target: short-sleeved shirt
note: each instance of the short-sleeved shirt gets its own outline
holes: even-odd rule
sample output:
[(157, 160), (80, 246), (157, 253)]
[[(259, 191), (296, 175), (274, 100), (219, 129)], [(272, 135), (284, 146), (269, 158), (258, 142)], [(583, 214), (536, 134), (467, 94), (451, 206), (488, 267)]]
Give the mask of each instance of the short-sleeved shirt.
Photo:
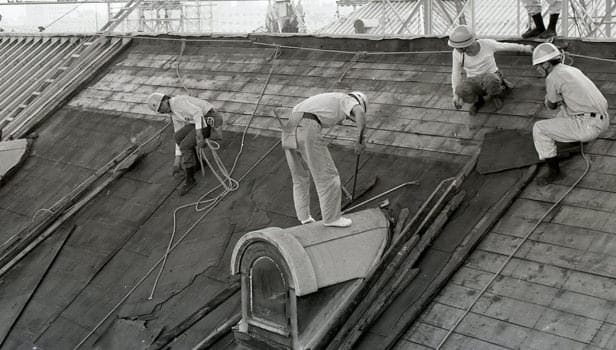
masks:
[(462, 71), (464, 71), (467, 77), (472, 77), (487, 73), (495, 73), (498, 69), (494, 56), (495, 52), (500, 52), (504, 51), (513, 52), (530, 52), (530, 46), (512, 43), (499, 42), (493, 39), (476, 39), (480, 46), (480, 50), (477, 54), (472, 56), (467, 54), (462, 53), (454, 49), (452, 52), (452, 88), (454, 89), (462, 80)]
[(608, 105), (607, 101), (603, 95), (593, 82), (577, 68), (563, 64), (557, 64), (546, 78), (546, 96), (547, 100), (553, 103), (562, 102), (568, 115), (573, 115), (594, 112), (606, 116), (608, 111)]
[(324, 93), (312, 96), (295, 106), (292, 112), (299, 112), (310, 113), (316, 115), (321, 123), (322, 127), (331, 127), (344, 121), (345, 119), (350, 117), (353, 107), (360, 104), (356, 99), (344, 93), (334, 92), (330, 93)]
[(183, 95), (171, 97), (169, 103), (172, 113), (172, 119), (174, 127), (174, 131), (177, 131), (188, 124), (194, 124), (196, 129), (202, 129), (206, 126), (204, 118), (210, 110), (214, 109), (214, 106), (208, 102), (191, 96)]

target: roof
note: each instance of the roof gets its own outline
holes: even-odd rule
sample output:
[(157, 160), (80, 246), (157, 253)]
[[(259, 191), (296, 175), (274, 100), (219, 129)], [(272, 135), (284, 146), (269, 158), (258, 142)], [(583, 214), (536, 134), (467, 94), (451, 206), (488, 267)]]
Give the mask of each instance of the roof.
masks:
[(16, 171), (17, 166), (26, 159), (28, 148), (28, 140), (24, 139), (20, 139), (14, 140), (0, 142), (0, 183), (6, 181), (12, 172)]
[(232, 274), (239, 274), (244, 253), (253, 242), (265, 241), (276, 247), (284, 259), (290, 271), (294, 289), (297, 296), (301, 296), (315, 292), (321, 288), (358, 278), (364, 278), (371, 269), (379, 260), (387, 243), (389, 222), (379, 209), (371, 209), (347, 215), (353, 221), (353, 225), (349, 228), (342, 229), (323, 226), (321, 222), (282, 229), (276, 228), (267, 228), (257, 231), (250, 232), (242, 236), (235, 245), (231, 260)]
[[(498, 112), (489, 102), (474, 119), (451, 105), (450, 52), (443, 38), (387, 39), (376, 40), (303, 36), (263, 36), (237, 38), (156, 36), (137, 38), (34, 130), (39, 136), (22, 168), (0, 189), (0, 238), (2, 242), (36, 218), (126, 148), (151, 138), (143, 157), (133, 168), (97, 195), (0, 280), (0, 343), (7, 348), (36, 345), (45, 348), (72, 348), (84, 340), (83, 349), (102, 344), (140, 345), (157, 337), (161, 330), (175, 328), (233, 283), (229, 274), (232, 249), (243, 234), (267, 227), (296, 227), (288, 168), (277, 143), (279, 132), (274, 112), (283, 119), (293, 105), (316, 92), (361, 90), (374, 102), (368, 113), (368, 152), (360, 157), (358, 187), (377, 174), (380, 182), (364, 198), (374, 196), (412, 179), (420, 183), (387, 194), (393, 217), (405, 206), (414, 214), (442, 180), (457, 174), (479, 149), (485, 133), (498, 129), (530, 130), (535, 120), (551, 116), (543, 107), (543, 82), (530, 66), (528, 54), (503, 54), (496, 57), (500, 69), (516, 86)], [(611, 349), (613, 286), (616, 278), (611, 270), (614, 178), (614, 125), (608, 132), (586, 149), (593, 159), (591, 171), (515, 256), (513, 261), (454, 333), (452, 348), (511, 348), (512, 343), (538, 348), (550, 342)], [(229, 169), (238, 156), (234, 174), (242, 184), (208, 213), (190, 205), (173, 214), (176, 209), (193, 202), (218, 184), (210, 172), (198, 177), (198, 186), (186, 198), (176, 195), (181, 179), (172, 177), (173, 141), (169, 127), (156, 137), (167, 121), (148, 112), (141, 101), (152, 91), (183, 94), (185, 86), (191, 94), (210, 100), (224, 115), (226, 134), (219, 153)], [(398, 344), (400, 348), (433, 347), (451, 325), (451, 313), (459, 314), (471, 295), (476, 295), (490, 274), (533, 221), (580, 174), (584, 164), (579, 155), (562, 164), (568, 178), (547, 188), (527, 187), (451, 282)], [(525, 170), (481, 176), (474, 174), (465, 181), (468, 201), (419, 263), (420, 273), (360, 340), (357, 349), (381, 348), (394, 329), (407, 327), (399, 322), (461, 244), (460, 232), (471, 232), (498, 200), (506, 194)], [(575, 41), (556, 42), (568, 46), (568, 51), (592, 58), (570, 57), (599, 86), (612, 106), (616, 103), (612, 62), (592, 59), (614, 57), (616, 48), (611, 43)], [(179, 334), (172, 348), (191, 348), (238, 311), (240, 297), (236, 294)], [(349, 147), (354, 134), (350, 124), (334, 128), (327, 137), (343, 183), (351, 187), (356, 158)], [(175, 219), (178, 223), (173, 248), (152, 300), (148, 300), (160, 260), (172, 235)], [(233, 348), (231, 335), (216, 344), (221, 348)], [(318, 204), (313, 197), (312, 210), (318, 213)]]

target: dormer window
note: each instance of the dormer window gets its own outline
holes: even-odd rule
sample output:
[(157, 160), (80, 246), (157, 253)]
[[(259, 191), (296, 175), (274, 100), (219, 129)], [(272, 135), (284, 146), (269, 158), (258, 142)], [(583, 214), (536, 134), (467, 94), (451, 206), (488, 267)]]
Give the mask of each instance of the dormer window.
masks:
[(268, 256), (258, 257), (253, 263), (249, 271), (250, 300), (249, 317), (248, 323), (254, 324), (285, 336), (289, 336), (289, 319), (288, 310), (289, 301), (288, 288), (285, 275), (273, 258)]

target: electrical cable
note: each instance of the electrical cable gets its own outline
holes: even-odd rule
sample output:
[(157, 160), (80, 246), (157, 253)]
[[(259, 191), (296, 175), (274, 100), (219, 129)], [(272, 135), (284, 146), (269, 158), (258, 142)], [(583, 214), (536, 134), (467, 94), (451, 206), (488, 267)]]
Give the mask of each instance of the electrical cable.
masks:
[(580, 143), (581, 154), (586, 163), (585, 169), (583, 173), (547, 211), (542, 215), (518, 244), (514, 250), (507, 257), (500, 267), (477, 295), (471, 304), (465, 309), (464, 313), (460, 316), (452, 327), (443, 338), (436, 348), (436, 350), (440, 350), (443, 345), (444, 345), (451, 335), (474, 306), (505, 268), (522, 246), (528, 240), (531, 235), (543, 221), (564, 199), (581, 181), (589, 172), (591, 165), (590, 159), (584, 154), (583, 145), (581, 141)]

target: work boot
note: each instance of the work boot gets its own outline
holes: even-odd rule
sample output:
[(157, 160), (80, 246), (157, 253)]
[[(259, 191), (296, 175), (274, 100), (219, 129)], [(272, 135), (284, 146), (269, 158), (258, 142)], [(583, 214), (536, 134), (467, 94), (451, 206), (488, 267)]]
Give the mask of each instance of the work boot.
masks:
[(524, 39), (536, 37), (542, 33), (546, 30), (545, 27), (541, 12), (536, 14), (532, 16), (533, 21), (535, 24), (535, 28), (531, 28), (522, 34), (522, 38), (526, 38)]
[(549, 22), (548, 27), (544, 32), (539, 35), (539, 38), (544, 39), (548, 39), (556, 36), (556, 26), (558, 21), (559, 15), (557, 12), (556, 14), (552, 14), (551, 13)]
[(324, 223), (325, 226), (336, 227), (340, 227), (342, 228), (351, 226), (352, 222), (352, 220), (341, 216), (340, 218), (332, 222), (328, 223)]
[(469, 110), (469, 114), (472, 116), (476, 115), (478, 111), (485, 103), (483, 96), (479, 96), (477, 101), (471, 106)]
[(184, 196), (186, 194), (196, 185), (196, 181), (194, 176), (195, 172), (195, 167), (190, 167), (185, 169), (185, 179), (184, 183), (180, 189), (180, 193), (179, 194), (180, 196)]
[(541, 176), (536, 179), (536, 184), (540, 186), (544, 186), (551, 183), (560, 178), (560, 170), (557, 156), (552, 158), (546, 158), (545, 160), (548, 167), (548, 174)]

